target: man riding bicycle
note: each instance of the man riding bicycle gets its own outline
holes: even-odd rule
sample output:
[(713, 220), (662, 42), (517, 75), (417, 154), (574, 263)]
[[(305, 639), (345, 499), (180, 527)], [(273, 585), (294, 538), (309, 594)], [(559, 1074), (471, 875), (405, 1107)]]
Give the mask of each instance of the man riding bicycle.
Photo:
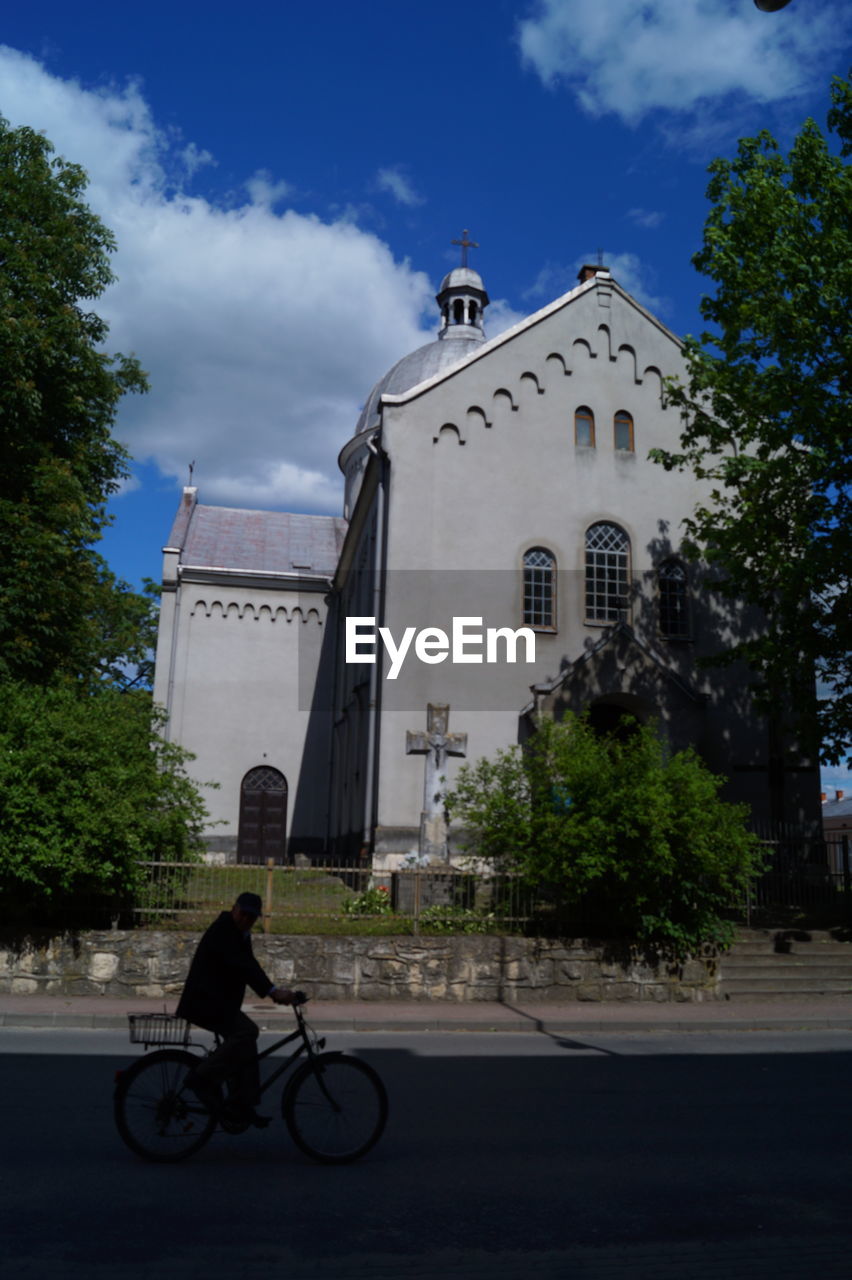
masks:
[(225, 1077), (229, 1082), (228, 1115), (232, 1119), (265, 1127), (271, 1118), (257, 1114), (255, 1108), (260, 1098), (260, 1083), (257, 1050), (258, 1026), (241, 1011), (247, 984), (260, 997), (268, 997), (278, 1004), (293, 1004), (294, 992), (276, 986), (268, 977), (254, 956), (250, 931), (263, 910), (261, 899), (256, 893), (241, 893), (231, 910), (222, 912), (204, 933), (195, 952), (176, 1012), (178, 1016), (220, 1036), (223, 1043), (187, 1077), (187, 1084), (206, 1105), (214, 1109), (219, 1105), (218, 1083)]

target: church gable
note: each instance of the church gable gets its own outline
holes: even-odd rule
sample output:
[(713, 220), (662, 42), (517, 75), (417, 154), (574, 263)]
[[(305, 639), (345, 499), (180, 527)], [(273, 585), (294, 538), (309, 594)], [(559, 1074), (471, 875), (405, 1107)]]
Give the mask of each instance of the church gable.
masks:
[[(585, 283), (511, 329), (479, 347), (455, 365), (403, 393), (381, 396), (384, 423), (388, 426), (399, 420), (422, 422), (433, 443), (464, 444), (475, 433), (504, 425), (507, 429), (547, 415), (546, 401), (559, 403), (551, 412), (568, 413), (582, 406), (582, 397), (589, 383), (619, 391), (625, 403), (640, 404), (644, 410), (664, 408), (663, 378), (681, 367), (681, 345), (676, 338), (605, 273)], [(619, 406), (605, 405), (607, 411), (618, 412)]]

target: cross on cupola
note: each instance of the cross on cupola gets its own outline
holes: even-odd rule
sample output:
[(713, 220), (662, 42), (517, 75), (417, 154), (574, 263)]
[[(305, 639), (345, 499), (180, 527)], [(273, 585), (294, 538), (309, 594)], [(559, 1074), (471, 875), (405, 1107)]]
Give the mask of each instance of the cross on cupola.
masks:
[(442, 315), (442, 327), (438, 336), (442, 339), (447, 338), (467, 339), (476, 342), (483, 342), (485, 338), (482, 317), (489, 300), (480, 276), (468, 263), (468, 253), (471, 248), (478, 248), (479, 244), (469, 238), (469, 231), (464, 229), (460, 239), (454, 239), (450, 242), (461, 249), (461, 264), (450, 271), (444, 278), (436, 296)]
[(480, 247), (478, 243), (468, 239), (469, 233), (468, 229), (463, 229), (461, 239), (454, 239), (450, 242), (456, 246), (460, 246), (461, 250), (461, 261), (460, 265), (463, 267), (468, 267), (468, 250), (471, 248), (476, 248)]

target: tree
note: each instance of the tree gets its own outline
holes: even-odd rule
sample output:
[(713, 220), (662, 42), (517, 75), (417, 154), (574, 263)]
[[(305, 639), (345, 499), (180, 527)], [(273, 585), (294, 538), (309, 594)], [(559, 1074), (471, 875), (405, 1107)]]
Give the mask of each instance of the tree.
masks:
[(147, 380), (135, 358), (103, 353), (108, 327), (85, 303), (101, 295), (113, 279), (109, 264), (114, 238), (82, 199), (87, 177), (82, 169), (53, 156), (50, 142), (30, 128), (12, 129), (0, 118), (0, 422), (0, 677), (45, 683), (58, 674), (88, 682), (118, 668), (124, 655), (114, 649), (117, 636), (128, 642), (130, 661), (139, 656), (135, 624), (143, 622), (149, 604), (117, 580), (93, 549), (107, 521), (106, 502), (127, 472), (127, 454), (111, 435), (119, 401), (127, 391), (144, 391)]
[(138, 881), (140, 859), (184, 860), (196, 850), (206, 806), (185, 771), (186, 753), (163, 741), (149, 692), (131, 687), (144, 681), (154, 630), (153, 602), (118, 581), (93, 548), (107, 521), (106, 502), (127, 472), (127, 455), (111, 434), (121, 396), (145, 389), (146, 379), (135, 359), (103, 352), (108, 327), (87, 305), (113, 281), (108, 258), (115, 245), (111, 234), (83, 201), (86, 176), (80, 168), (53, 157), (50, 142), (29, 128), (13, 129), (0, 119), (0, 525), (0, 897), (15, 909), (6, 913), (19, 922), (26, 911), (45, 923), (59, 909), (79, 922), (91, 898), (131, 893)]
[(0, 688), (4, 710), (0, 723), (0, 900), (15, 905), (5, 915), (18, 921), (30, 914), (43, 923), (58, 909), (80, 920), (96, 901), (129, 895), (140, 885), (140, 860), (186, 861), (197, 856), (205, 808), (197, 788), (185, 773), (186, 752), (161, 738), (147, 692), (124, 692), (106, 684), (87, 694), (67, 683), (46, 687), (9, 682)]
[(727, 942), (732, 928), (723, 916), (730, 907), (741, 904), (761, 862), (759, 843), (746, 826), (747, 807), (723, 802), (717, 793), (725, 780), (712, 775), (692, 749), (669, 755), (654, 726), (638, 726), (623, 738), (597, 736), (585, 719), (568, 716), (559, 724), (545, 718), (523, 748), (516, 747), (462, 768), (447, 804), (460, 826), (466, 851), (500, 870), (512, 871), (559, 906), (568, 919), (579, 917), (612, 938), (620, 937), (683, 954), (709, 941)]
[[(711, 498), (687, 522), (688, 546), (713, 567), (720, 594), (759, 606), (770, 624), (761, 634), (731, 645), (719, 661), (746, 660), (755, 674), (757, 699), (767, 709), (783, 702), (794, 717), (802, 747), (836, 763), (852, 741), (852, 620), (850, 492), (850, 382), (852, 275), (852, 175), (845, 159), (852, 149), (852, 90), (847, 82), (834, 80), (828, 124), (841, 144), (837, 155), (812, 119), (806, 121), (786, 158), (768, 131), (740, 141), (735, 159), (714, 160), (707, 195), (712, 204), (694, 266), (716, 283), (715, 295), (702, 298), (702, 317), (712, 328), (686, 343), (688, 385), (669, 384), (670, 398), (683, 409), (685, 422), (678, 449), (652, 454), (665, 468), (688, 468), (712, 482)], [(826, 695), (812, 715), (814, 670)]]

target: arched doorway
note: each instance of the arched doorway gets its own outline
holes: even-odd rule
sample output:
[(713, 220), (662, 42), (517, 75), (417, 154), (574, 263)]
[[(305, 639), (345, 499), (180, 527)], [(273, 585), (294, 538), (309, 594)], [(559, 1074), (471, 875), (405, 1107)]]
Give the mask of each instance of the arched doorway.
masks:
[(242, 780), (241, 789), (237, 858), (238, 862), (261, 863), (271, 858), (283, 863), (286, 852), (286, 828), (288, 787), (284, 775), (270, 766), (259, 766), (249, 771)]
[(623, 741), (636, 731), (637, 725), (646, 723), (650, 717), (651, 709), (638, 697), (628, 694), (617, 694), (601, 697), (591, 703), (588, 709), (590, 727), (599, 737), (609, 736)]

